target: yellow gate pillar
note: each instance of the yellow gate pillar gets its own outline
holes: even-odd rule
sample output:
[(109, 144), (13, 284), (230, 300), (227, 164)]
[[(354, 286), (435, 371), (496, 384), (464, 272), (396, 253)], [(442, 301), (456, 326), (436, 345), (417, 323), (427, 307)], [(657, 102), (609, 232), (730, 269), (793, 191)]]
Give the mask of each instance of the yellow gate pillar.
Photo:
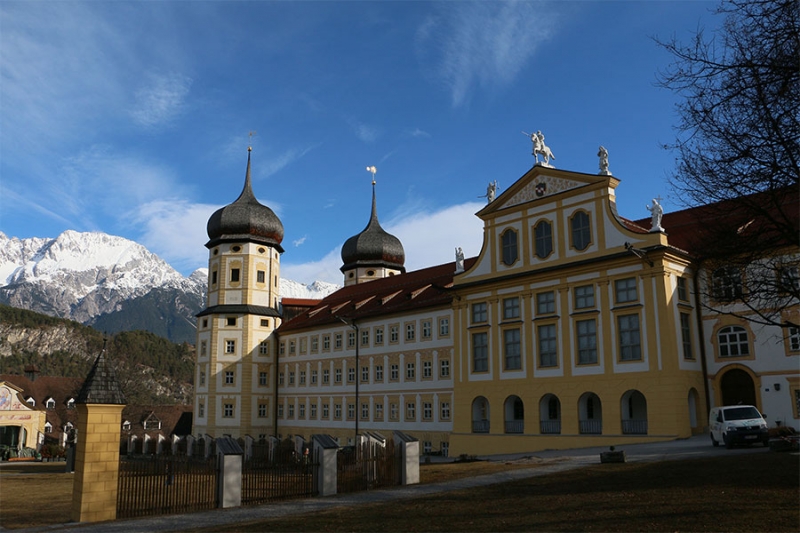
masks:
[(75, 471), (71, 517), (75, 522), (94, 522), (116, 519), (116, 513), (118, 485), (121, 414), (126, 402), (112, 370), (106, 363), (104, 345), (83, 385), (75, 403), (78, 414), (78, 438), (76, 449)]

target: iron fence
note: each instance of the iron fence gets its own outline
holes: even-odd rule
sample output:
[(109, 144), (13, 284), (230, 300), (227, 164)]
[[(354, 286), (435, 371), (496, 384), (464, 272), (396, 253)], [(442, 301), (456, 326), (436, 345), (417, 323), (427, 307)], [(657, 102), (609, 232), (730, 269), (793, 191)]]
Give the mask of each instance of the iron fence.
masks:
[(647, 434), (648, 428), (648, 423), (646, 419), (629, 419), (625, 420), (622, 420), (622, 434)]
[(387, 441), (384, 446), (373, 442), (364, 442), (357, 446), (350, 446), (340, 449), (337, 458), (337, 493), (347, 493), (398, 485), (400, 481), (398, 466), (399, 459), (396, 455), (393, 441)]
[(269, 446), (255, 444), (251, 458), (242, 461), (242, 505), (250, 505), (285, 499), (311, 497), (317, 495), (317, 488), (318, 463), (312, 454), (297, 454), (294, 449), (280, 448), (270, 451)]

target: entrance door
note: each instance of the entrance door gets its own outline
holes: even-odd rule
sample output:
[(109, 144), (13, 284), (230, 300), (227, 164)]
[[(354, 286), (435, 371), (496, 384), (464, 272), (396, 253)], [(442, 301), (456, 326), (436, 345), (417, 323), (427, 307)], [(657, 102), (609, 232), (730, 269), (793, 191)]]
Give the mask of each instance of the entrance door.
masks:
[(722, 405), (736, 405), (740, 404), (749, 405), (756, 405), (756, 396), (754, 382), (748, 373), (740, 369), (733, 369), (726, 372), (721, 379)]

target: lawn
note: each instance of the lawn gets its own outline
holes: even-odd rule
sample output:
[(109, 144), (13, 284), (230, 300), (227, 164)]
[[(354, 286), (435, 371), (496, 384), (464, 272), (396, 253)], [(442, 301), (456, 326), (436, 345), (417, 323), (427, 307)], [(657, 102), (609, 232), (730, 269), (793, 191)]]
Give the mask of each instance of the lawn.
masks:
[[(761, 453), (656, 463), (606, 464), (512, 482), (385, 504), (364, 505), (290, 517), (195, 531), (377, 531), (672, 531), (800, 531), (800, 455), (765, 451)], [(63, 523), (69, 519), (73, 475), (61, 473), (64, 467), (62, 463), (53, 465), (28, 466), (4, 465), (0, 470), (0, 526), (10, 529)], [(519, 463), (480, 462), (421, 465), (421, 482), (430, 483), (521, 467), (536, 467), (537, 460)], [(37, 501), (48, 501), (46, 506), (30, 506), (29, 494), (37, 494)]]

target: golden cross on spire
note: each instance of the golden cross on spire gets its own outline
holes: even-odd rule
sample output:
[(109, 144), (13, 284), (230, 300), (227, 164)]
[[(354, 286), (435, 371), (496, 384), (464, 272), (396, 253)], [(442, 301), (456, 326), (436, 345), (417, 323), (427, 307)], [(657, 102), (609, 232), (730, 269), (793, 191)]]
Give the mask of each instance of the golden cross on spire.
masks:
[(368, 166), (367, 165), (366, 170), (372, 174), (372, 185), (376, 185), (375, 176), (377, 170), (375, 166)]

